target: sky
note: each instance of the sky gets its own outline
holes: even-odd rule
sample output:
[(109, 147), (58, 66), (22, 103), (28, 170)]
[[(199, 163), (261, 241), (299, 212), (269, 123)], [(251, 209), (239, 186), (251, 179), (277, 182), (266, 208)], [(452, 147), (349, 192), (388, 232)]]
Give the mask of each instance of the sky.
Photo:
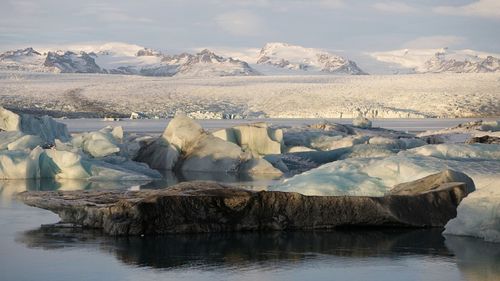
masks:
[(208, 47), (233, 49), (260, 48), (267, 42), (285, 42), (298, 45), (350, 52), (367, 52), (391, 50), (405, 48), (432, 48), (449, 47), (455, 49), (467, 48), (489, 52), (500, 52), (500, 0), (420, 0), (416, 1), (355, 0), (201, 0), (144, 0), (140, 1), (120, 0), (0, 0), (0, 49), (4, 50), (18, 47), (73, 44), (80, 42), (120, 42), (131, 43), (170, 52), (185, 51)]

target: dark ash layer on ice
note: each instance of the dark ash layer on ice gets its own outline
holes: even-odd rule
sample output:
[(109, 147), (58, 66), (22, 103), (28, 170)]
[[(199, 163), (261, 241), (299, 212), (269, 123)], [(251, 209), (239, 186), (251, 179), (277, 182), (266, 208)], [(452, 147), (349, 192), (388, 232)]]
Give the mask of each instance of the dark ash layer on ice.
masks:
[(291, 192), (260, 191), (260, 192), (225, 186), (211, 182), (185, 182), (168, 189), (135, 191), (70, 191), (26, 192), (19, 194), (18, 198), (28, 205), (49, 210), (59, 215), (64, 223), (69, 223), (89, 228), (98, 228), (111, 235), (150, 235), (157, 234), (207, 232), (300, 230), (331, 229), (342, 226), (411, 227), (415, 228), (432, 227), (443, 227), (448, 221), (456, 216), (456, 208), (463, 198), (475, 189), (474, 184), (470, 178), (463, 173), (447, 170), (416, 181), (395, 186), (390, 193), (382, 197), (348, 196), (307, 196)]

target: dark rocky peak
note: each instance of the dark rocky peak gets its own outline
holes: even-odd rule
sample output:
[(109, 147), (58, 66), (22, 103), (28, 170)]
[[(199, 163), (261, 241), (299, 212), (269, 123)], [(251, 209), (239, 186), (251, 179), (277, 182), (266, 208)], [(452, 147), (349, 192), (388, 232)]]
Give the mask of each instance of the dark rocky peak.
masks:
[(27, 56), (38, 56), (43, 55), (31, 47), (27, 47), (29, 48), (14, 50), (8, 51), (2, 54), (0, 54), (0, 59), (4, 59), (16, 57)]
[(162, 53), (153, 49), (149, 48), (145, 48), (143, 49), (138, 51), (136, 55), (136, 56), (140, 57), (141, 56), (162, 56)]
[(54, 67), (58, 69), (63, 73), (101, 73), (103, 72), (100, 67), (96, 63), (94, 57), (90, 55), (85, 52), (80, 52), (80, 54), (71, 51), (67, 51), (63, 53), (61, 50), (56, 52), (49, 52), (43, 66), (50, 67)]

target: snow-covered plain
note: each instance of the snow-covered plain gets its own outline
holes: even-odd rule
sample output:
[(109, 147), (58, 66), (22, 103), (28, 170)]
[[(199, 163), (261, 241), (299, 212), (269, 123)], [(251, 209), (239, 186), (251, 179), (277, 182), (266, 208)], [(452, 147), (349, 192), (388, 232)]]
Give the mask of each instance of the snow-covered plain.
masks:
[(58, 116), (79, 117), (129, 116), (131, 112), (143, 112), (150, 117), (171, 117), (178, 111), (197, 114), (198, 118), (213, 116), (213, 113), (231, 114), (236, 117), (251, 118), (354, 118), (361, 114), (370, 118), (479, 117), (500, 116), (500, 74), (428, 74), (379, 76), (375, 75), (363, 76), (265, 76), (243, 77), (192, 78), (141, 77), (135, 76), (88, 74), (65, 74), (10, 72), (1, 72), (0, 77), (0, 97), (2, 106), (12, 109), (28, 109), (32, 112), (47, 113)]

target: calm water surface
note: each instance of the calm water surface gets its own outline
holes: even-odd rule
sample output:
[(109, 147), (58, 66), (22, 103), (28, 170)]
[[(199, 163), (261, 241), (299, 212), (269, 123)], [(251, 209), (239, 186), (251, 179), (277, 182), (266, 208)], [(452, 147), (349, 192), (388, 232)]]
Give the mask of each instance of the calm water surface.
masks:
[[(123, 238), (107, 237), (96, 231), (41, 227), (41, 225), (58, 222), (58, 217), (47, 211), (26, 206), (15, 200), (14, 194), (27, 189), (36, 190), (59, 189), (63, 190), (83, 188), (76, 182), (67, 182), (60, 184), (41, 182), (10, 181), (0, 186), (0, 280), (52, 280), (236, 280), (472, 280), (500, 280), (500, 244), (486, 243), (477, 239), (451, 236), (443, 237), (440, 229), (423, 230), (381, 229), (348, 229), (331, 232), (288, 232), (211, 234), (197, 235), (193, 234)], [(111, 188), (131, 188), (131, 185), (115, 183)], [(104, 188), (99, 184), (82, 186), (86, 189)]]

